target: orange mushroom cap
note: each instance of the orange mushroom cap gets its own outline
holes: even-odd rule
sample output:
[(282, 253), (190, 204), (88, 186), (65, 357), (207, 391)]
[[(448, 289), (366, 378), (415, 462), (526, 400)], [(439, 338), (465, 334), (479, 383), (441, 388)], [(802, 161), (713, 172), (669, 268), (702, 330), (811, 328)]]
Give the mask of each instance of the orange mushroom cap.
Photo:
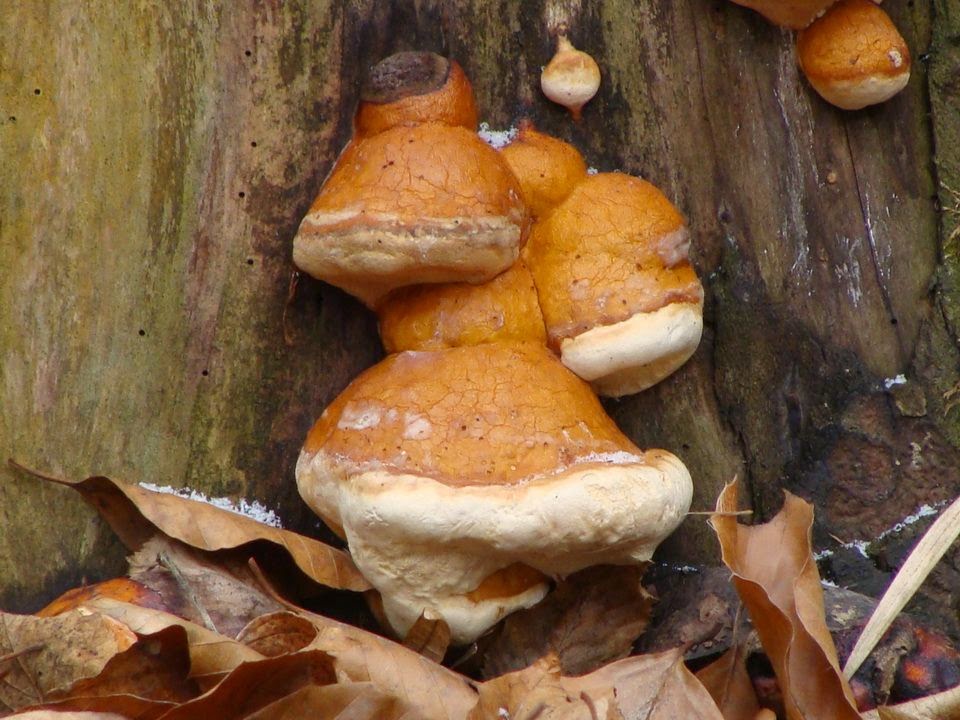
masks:
[(659, 381), (685, 361), (697, 346), (702, 328), (702, 287), (687, 257), (690, 238), (681, 215), (659, 190), (646, 181), (619, 173), (603, 173), (586, 177), (560, 206), (535, 225), (523, 256), (534, 277), (551, 347), (560, 352), (564, 362), (603, 394), (618, 395), (635, 392)]
[(519, 185), (501, 156), (466, 128), (429, 123), (409, 127), (401, 125), (348, 145), (301, 224), (294, 242), (294, 262), (305, 272), (347, 290), (372, 307), (389, 291), (406, 285), (440, 282), (483, 282), (515, 263), (528, 223)]
[(477, 112), (471, 84), (457, 62), (429, 52), (401, 52), (388, 57), (372, 68), (361, 91), (361, 102), (355, 120), (355, 133), (356, 137), (369, 136), (400, 125), (413, 125), (425, 122), (435, 122), (475, 130), (477, 126)]
[(570, 144), (536, 131), (529, 122), (522, 124), (515, 140), (500, 151), (519, 182), (527, 205), (535, 219), (544, 215), (564, 200), (576, 184), (586, 177), (587, 167), (582, 155)]
[(800, 29), (807, 26), (826, 11), (837, 0), (731, 0), (735, 3), (752, 9), (764, 16), (769, 21), (777, 25), (793, 29)]
[(500, 342), (428, 352), (406, 352), (393, 355), (361, 375), (328, 407), (309, 434), (296, 469), (300, 493), (314, 511), (346, 537), (358, 567), (381, 594), (386, 618), (401, 635), (426, 611), (447, 621), (455, 642), (470, 642), (511, 611), (537, 603), (547, 590), (543, 576), (569, 573), (597, 563), (630, 563), (647, 560), (655, 547), (683, 518), (693, 493), (689, 475), (678, 459), (663, 451), (641, 452), (616, 428), (591, 390), (540, 344)]
[(840, 108), (854, 110), (885, 101), (903, 89), (909, 80), (911, 61), (909, 48), (886, 12), (870, 0), (841, 0), (824, 15), (797, 35), (797, 49), (800, 66), (812, 86), (824, 99)]
[(546, 344), (546, 334), (532, 276), (521, 261), (487, 283), (476, 285), (465, 283), (415, 286), (396, 290), (381, 302), (377, 310), (380, 323), (380, 334), (386, 350), (391, 353), (409, 350), (433, 350), (491, 342), (514, 341), (530, 341)]
[(567, 108), (570, 112), (574, 120), (580, 120), (582, 107), (595, 96), (600, 86), (601, 76), (598, 64), (589, 54), (574, 47), (565, 36), (560, 36), (556, 53), (541, 73), (541, 89), (548, 99)]

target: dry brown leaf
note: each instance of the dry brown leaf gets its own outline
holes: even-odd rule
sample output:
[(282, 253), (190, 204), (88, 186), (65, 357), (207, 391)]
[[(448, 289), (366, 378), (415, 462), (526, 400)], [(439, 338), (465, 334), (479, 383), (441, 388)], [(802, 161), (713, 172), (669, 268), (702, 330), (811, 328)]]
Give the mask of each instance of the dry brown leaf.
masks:
[(128, 548), (136, 551), (159, 530), (168, 536), (200, 550), (214, 551), (236, 548), (258, 542), (266, 542), (287, 552), (301, 570), (316, 582), (332, 588), (360, 591), (370, 589), (369, 584), (358, 571), (348, 554), (315, 540), (261, 523), (247, 517), (211, 505), (170, 494), (151, 491), (138, 486), (117, 482), (105, 477), (92, 477), (81, 481), (71, 481), (55, 478), (43, 478), (75, 489), (102, 515)]
[(384, 692), (416, 708), (418, 716), (426, 720), (462, 720), (476, 703), (477, 693), (463, 677), (394, 642), (352, 626), (314, 614), (301, 613), (317, 627), (318, 635), (309, 647), (324, 651), (334, 658), (334, 665), (340, 682), (372, 682)]
[[(769, 523), (751, 527), (739, 525), (733, 515), (714, 515), (711, 520), (721, 544), (723, 561), (734, 574), (734, 583), (774, 668), (783, 694), (788, 717), (792, 720), (860, 720), (852, 693), (841, 673), (834, 644), (825, 623), (823, 596), (818, 571), (811, 552), (810, 534), (813, 518), (812, 506), (787, 492), (784, 507)], [(725, 488), (717, 502), (717, 513), (731, 513), (737, 509), (737, 485), (735, 481)]]
[(612, 693), (615, 699), (613, 709), (629, 720), (675, 720), (682, 719), (723, 720), (722, 715), (707, 690), (685, 666), (681, 648), (666, 652), (632, 657), (607, 665), (585, 676), (563, 679), (563, 685), (571, 695), (590, 698), (597, 704)]
[(111, 658), (97, 676), (81, 680), (64, 689), (51, 693), (47, 699), (56, 701), (78, 698), (89, 698), (122, 695), (130, 695), (145, 699), (173, 703), (185, 702), (198, 694), (196, 683), (188, 679), (190, 666), (187, 634), (182, 627), (172, 626), (156, 633), (139, 637), (134, 645)]
[[(280, 610), (280, 605), (255, 587), (246, 565), (227, 562), (220, 555), (214, 563), (209, 554), (196, 550), (162, 535), (156, 535), (148, 541), (129, 560), (131, 577), (157, 593), (161, 597), (166, 611), (229, 637), (235, 637), (249, 621), (260, 616)], [(236, 577), (234, 564), (244, 577)]]
[(760, 710), (759, 704), (745, 664), (745, 653), (742, 646), (735, 646), (726, 652), (717, 660), (697, 672), (696, 676), (708, 691), (723, 715), (724, 720), (753, 720)]
[(211, 720), (215, 718), (244, 718), (304, 687), (315, 685), (326, 685), (336, 682), (331, 658), (321, 651), (306, 651), (288, 655), (240, 664), (215, 687), (203, 695), (172, 710), (164, 716), (164, 720)]
[(274, 657), (299, 651), (307, 647), (317, 637), (317, 630), (313, 624), (305, 618), (286, 611), (279, 611), (252, 620), (237, 636), (237, 640), (250, 647), (265, 657)]
[(36, 613), (35, 617), (51, 617), (72, 610), (97, 598), (106, 597), (129, 603), (160, 610), (166, 610), (162, 597), (157, 593), (139, 582), (126, 578), (116, 578), (102, 582), (69, 590)]
[(450, 628), (442, 619), (429, 619), (422, 613), (408, 632), (403, 641), (404, 646), (437, 663), (442, 662), (450, 643)]
[(84, 713), (97, 717), (105, 716), (114, 717), (113, 712), (127, 720), (158, 720), (167, 712), (175, 707), (177, 703), (153, 700), (130, 695), (110, 695), (100, 697), (72, 698), (58, 702), (46, 703), (37, 710), (53, 712), (51, 717), (58, 718), (75, 714)]
[(187, 632), (191, 667), (190, 674), (205, 690), (220, 681), (224, 676), (242, 663), (265, 659), (262, 655), (241, 643), (171, 614), (122, 602), (109, 598), (96, 598), (82, 608), (97, 612), (118, 620), (140, 635), (151, 635), (172, 626), (178, 626)]
[(549, 655), (519, 671), (503, 675), (480, 685), (478, 703), (468, 716), (468, 720), (485, 720), (489, 718), (508, 718), (518, 720), (533, 718), (537, 720), (620, 720), (625, 716), (617, 712), (612, 688), (593, 687), (591, 692), (573, 692), (565, 687), (557, 656)]
[(0, 613), (0, 673), (4, 674), (0, 682), (0, 710), (14, 710), (43, 703), (55, 692), (66, 688), (83, 679), (97, 676), (113, 657), (131, 647), (137, 640), (136, 634), (123, 623), (111, 618), (75, 610), (54, 617), (44, 618)]
[(302, 720), (306, 718), (313, 720), (418, 720), (423, 716), (396, 698), (384, 693), (371, 683), (347, 683), (343, 684), (320, 686), (313, 685), (304, 687), (248, 716), (245, 720)]
[(646, 628), (651, 613), (652, 597), (640, 586), (644, 568), (599, 566), (574, 574), (559, 584), (555, 591), (533, 608), (513, 614), (506, 619), (492, 644), (485, 650), (483, 672), (486, 678), (527, 667), (551, 652), (557, 655), (563, 675), (576, 675), (591, 671), (610, 661), (626, 657), (630, 652), (634, 642)]

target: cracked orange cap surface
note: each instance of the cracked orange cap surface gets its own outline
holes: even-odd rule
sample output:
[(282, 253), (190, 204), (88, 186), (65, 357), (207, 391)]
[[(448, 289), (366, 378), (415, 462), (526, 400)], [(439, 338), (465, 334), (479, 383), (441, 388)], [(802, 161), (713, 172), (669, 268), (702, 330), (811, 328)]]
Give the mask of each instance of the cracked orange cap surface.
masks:
[(392, 355), (357, 378), (326, 410), (308, 435), (304, 448), (309, 454), (321, 450), (346, 462), (373, 464), (397, 472), (412, 472), (452, 486), (514, 483), (563, 469), (589, 456), (621, 452), (642, 453), (618, 430), (588, 386), (564, 367), (547, 349), (536, 344), (493, 343), (431, 352), (408, 352)]
[(544, 216), (568, 196), (576, 184), (586, 177), (587, 167), (582, 155), (570, 144), (536, 131), (530, 123), (523, 123), (517, 138), (500, 152), (519, 181), (526, 202), (535, 218)]
[(394, 291), (378, 307), (381, 339), (388, 353), (410, 350), (432, 350), (491, 342), (512, 341), (530, 341), (546, 344), (546, 335), (532, 276), (521, 261), (485, 284), (474, 285), (466, 283), (415, 286)]
[(592, 328), (621, 322), (636, 314), (654, 311), (674, 302), (700, 303), (703, 289), (687, 258), (689, 238), (681, 215), (658, 189), (646, 181), (619, 173), (601, 173), (585, 178), (558, 208), (535, 226), (524, 252), (524, 259), (534, 276), (551, 346), (558, 348), (562, 340), (576, 336)]
[(429, 52), (401, 52), (388, 57), (372, 68), (361, 91), (361, 101), (355, 120), (356, 137), (369, 136), (397, 126), (434, 122), (475, 130), (477, 126), (477, 112), (471, 84), (457, 62)]
[(911, 62), (909, 48), (886, 12), (870, 0), (841, 0), (822, 17), (797, 35), (797, 49), (800, 66), (814, 89), (827, 101), (839, 107), (852, 110), (885, 101), (904, 88), (909, 79)]
[(484, 282), (512, 265), (517, 258), (528, 220), (519, 185), (503, 159), (472, 132), (463, 128), (431, 123), (409, 127), (399, 126), (348, 145), (300, 226), (294, 242), (294, 262), (305, 272), (347, 290), (372, 307), (393, 288), (412, 284), (442, 282)]

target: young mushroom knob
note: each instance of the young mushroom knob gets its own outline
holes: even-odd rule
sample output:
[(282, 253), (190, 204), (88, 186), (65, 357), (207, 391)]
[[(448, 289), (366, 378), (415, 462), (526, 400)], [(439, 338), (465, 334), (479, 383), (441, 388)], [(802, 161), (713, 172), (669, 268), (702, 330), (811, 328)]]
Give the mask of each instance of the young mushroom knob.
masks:
[(544, 94), (552, 101), (568, 108), (575, 120), (579, 120), (582, 107), (595, 96), (600, 86), (601, 76), (599, 67), (592, 57), (585, 52), (576, 49), (565, 36), (560, 36), (556, 53), (541, 74), (541, 87)]

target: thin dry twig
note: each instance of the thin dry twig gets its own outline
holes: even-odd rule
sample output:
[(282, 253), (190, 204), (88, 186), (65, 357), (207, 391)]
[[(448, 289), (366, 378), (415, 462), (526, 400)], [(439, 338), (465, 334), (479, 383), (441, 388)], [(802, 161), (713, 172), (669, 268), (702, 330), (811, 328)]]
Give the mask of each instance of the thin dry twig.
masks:
[(157, 560), (162, 566), (168, 570), (187, 600), (192, 605), (199, 615), (203, 622), (205, 627), (213, 632), (220, 634), (207, 610), (197, 596), (192, 587), (168, 553), (164, 551), (158, 554)]

